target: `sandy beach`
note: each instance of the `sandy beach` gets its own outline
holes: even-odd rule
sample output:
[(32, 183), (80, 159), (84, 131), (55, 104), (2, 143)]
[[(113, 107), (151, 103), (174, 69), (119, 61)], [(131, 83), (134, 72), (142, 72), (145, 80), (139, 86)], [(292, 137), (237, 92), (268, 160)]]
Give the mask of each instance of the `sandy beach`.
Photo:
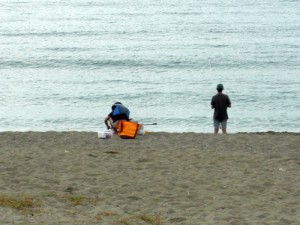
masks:
[(98, 139), (97, 133), (89, 132), (1, 132), (0, 137), (1, 162), (0, 167), (0, 224), (76, 224), (133, 225), (137, 224), (224, 225), (300, 225), (300, 133), (242, 133), (222, 135), (187, 133), (151, 133), (138, 137), (134, 140), (126, 140), (115, 137), (111, 139)]

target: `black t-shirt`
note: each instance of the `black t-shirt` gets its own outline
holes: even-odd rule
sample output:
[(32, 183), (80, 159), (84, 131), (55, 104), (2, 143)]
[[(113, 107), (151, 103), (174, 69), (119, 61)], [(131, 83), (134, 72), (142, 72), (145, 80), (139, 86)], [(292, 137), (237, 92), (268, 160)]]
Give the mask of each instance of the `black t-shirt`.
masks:
[(214, 119), (215, 119), (219, 121), (228, 120), (227, 107), (231, 107), (231, 103), (229, 97), (226, 95), (222, 93), (219, 93), (212, 97), (211, 104), (214, 109)]
[(112, 111), (108, 116), (112, 118), (113, 122), (117, 121), (118, 120), (129, 120), (129, 117), (125, 114), (121, 114), (113, 115), (114, 111)]

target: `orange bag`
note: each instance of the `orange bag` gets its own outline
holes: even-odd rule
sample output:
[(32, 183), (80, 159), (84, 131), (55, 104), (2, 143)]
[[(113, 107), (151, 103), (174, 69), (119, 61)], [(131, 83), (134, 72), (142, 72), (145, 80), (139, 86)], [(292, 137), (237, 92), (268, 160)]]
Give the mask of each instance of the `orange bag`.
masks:
[(134, 139), (138, 133), (141, 128), (142, 125), (134, 122), (128, 121), (119, 121), (118, 124), (118, 134), (121, 138), (128, 139)]

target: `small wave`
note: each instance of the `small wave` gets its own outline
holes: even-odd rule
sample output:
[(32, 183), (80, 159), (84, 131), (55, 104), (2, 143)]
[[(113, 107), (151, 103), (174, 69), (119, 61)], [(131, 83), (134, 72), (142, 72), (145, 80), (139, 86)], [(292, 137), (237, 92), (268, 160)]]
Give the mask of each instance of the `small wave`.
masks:
[(50, 32), (33, 32), (7, 33), (0, 33), (0, 36), (9, 37), (53, 37), (70, 36), (80, 37), (85, 36), (95, 36), (99, 35), (99, 32), (87, 31), (79, 31), (61, 32), (54, 31)]
[(194, 11), (193, 13), (193, 11), (189, 12), (183, 12), (185, 11), (179, 12), (170, 12), (165, 11), (161, 12), (158, 12), (158, 14), (165, 15), (176, 15), (180, 16), (193, 15), (191, 16), (195, 15), (196, 16), (205, 14), (202, 12), (198, 12)]
[(82, 52), (91, 51), (94, 49), (90, 48), (86, 48), (72, 47), (70, 48), (66, 47), (63, 47), (59, 48), (44, 48), (40, 50), (46, 50), (56, 52)]
[(133, 67), (138, 68), (140, 67), (145, 68), (176, 68), (193, 67), (198, 66), (190, 62), (170, 61), (163, 62), (165, 61), (145, 60), (103, 60), (81, 59), (77, 59), (72, 60), (64, 59), (51, 59), (49, 60), (31, 60), (26, 61), (18, 60), (8, 60), (0, 61), (0, 66), (3, 68), (9, 68), (13, 67), (18, 68), (64, 68), (68, 67), (77, 68), (87, 68), (94, 69), (98, 68), (107, 67), (123, 68), (125, 67), (129, 68)]
[(211, 59), (203, 61), (193, 60), (189, 61), (171, 60), (170, 61), (164, 60), (132, 60), (128, 59), (122, 60), (104, 60), (82, 59), (55, 59), (43, 60), (39, 59), (33, 60), (1, 60), (0, 63), (1, 68), (62, 68), (85, 69), (116, 68), (129, 68), (164, 69), (202, 69), (209, 68), (213, 69), (234, 68), (249, 68), (247, 69), (256, 68), (264, 68), (275, 67), (279, 68), (289, 66), (289, 68), (299, 68), (298, 60), (288, 59), (283, 59), (279, 60), (271, 59), (256, 59), (258, 60), (252, 59), (243, 60), (241, 59), (234, 59), (218, 58), (214, 59), (210, 58)]

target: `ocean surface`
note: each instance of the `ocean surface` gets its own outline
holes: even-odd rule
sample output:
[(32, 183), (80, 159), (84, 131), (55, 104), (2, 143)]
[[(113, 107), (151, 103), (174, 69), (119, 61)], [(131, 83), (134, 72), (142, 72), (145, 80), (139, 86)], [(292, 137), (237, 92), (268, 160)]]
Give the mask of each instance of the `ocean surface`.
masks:
[(139, 1), (117, 0), (0, 0), (0, 131), (101, 131), (105, 130), (104, 120), (114, 102), (120, 101), (130, 109), (132, 118), (144, 123), (159, 123), (155, 126), (146, 126), (145, 130), (173, 132), (213, 132), (212, 117), (213, 111), (209, 105), (218, 83), (223, 83), (225, 88), (224, 93), (229, 95), (233, 106), (229, 110), (228, 132), (286, 131), (300, 133), (300, 0), (262, 0), (258, 1), (240, 0), (185, 0), (143, 0)]

